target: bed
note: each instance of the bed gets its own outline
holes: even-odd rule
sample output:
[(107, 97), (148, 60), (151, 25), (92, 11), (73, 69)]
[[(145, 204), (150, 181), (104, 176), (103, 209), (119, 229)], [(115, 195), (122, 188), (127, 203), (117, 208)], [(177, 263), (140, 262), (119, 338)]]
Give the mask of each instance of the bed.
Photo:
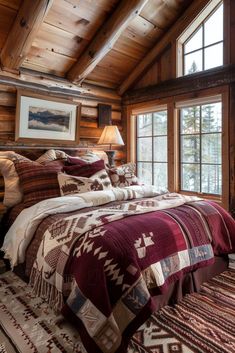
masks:
[(18, 156), (11, 157), (23, 190), (23, 201), (12, 207), (5, 218), (5, 224), (9, 225), (2, 249), (11, 263), (12, 268), (24, 264), (24, 272), (35, 292), (47, 300), (54, 309), (60, 312), (77, 326), (83, 343), (88, 353), (98, 352), (113, 353), (126, 352), (128, 341), (137, 328), (159, 307), (167, 302), (177, 301), (184, 293), (199, 289), (201, 281), (225, 269), (227, 265), (227, 254), (235, 251), (235, 223), (231, 216), (215, 203), (196, 198), (159, 190), (154, 186), (140, 185), (134, 174), (133, 164), (110, 169), (103, 169), (101, 160), (72, 159), (56, 153), (50, 162), (41, 167), (32, 162)]

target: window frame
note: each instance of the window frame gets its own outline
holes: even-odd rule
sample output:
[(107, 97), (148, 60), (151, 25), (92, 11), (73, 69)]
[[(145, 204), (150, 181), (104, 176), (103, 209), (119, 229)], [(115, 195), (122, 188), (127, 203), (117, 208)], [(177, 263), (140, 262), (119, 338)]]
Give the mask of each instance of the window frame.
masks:
[[(136, 161), (135, 159), (137, 174), (137, 178), (138, 176), (138, 163), (151, 163), (152, 169), (152, 184), (154, 184), (154, 177), (155, 173), (154, 172), (154, 168), (155, 164), (164, 163), (166, 164), (167, 168), (167, 179), (168, 177), (168, 152), (167, 155), (167, 161), (165, 162), (163, 161), (159, 162), (154, 161), (154, 138), (157, 137), (166, 137), (167, 141), (167, 147), (168, 145), (168, 113), (167, 106), (165, 106), (165, 109), (159, 109), (159, 107), (156, 108), (158, 109), (153, 110), (150, 112), (148, 112), (136, 114), (135, 123), (136, 138), (134, 139), (136, 140), (135, 145), (135, 149)], [(138, 139), (145, 138), (151, 138), (152, 142), (152, 160), (150, 161), (144, 161), (138, 160), (138, 149), (137, 147)], [(147, 115), (151, 113), (152, 127), (151, 135), (142, 136), (138, 136), (137, 134), (138, 130), (138, 116), (141, 115)], [(154, 113), (158, 113), (159, 112), (166, 112), (167, 116), (167, 131), (165, 135), (154, 134)]]
[[(135, 120), (137, 115), (153, 111), (150, 107), (159, 107), (159, 110), (166, 110), (161, 108), (167, 106), (168, 116), (168, 190), (171, 192), (175, 192), (186, 195), (192, 195), (205, 198), (217, 202), (223, 207), (228, 210), (229, 206), (229, 129), (228, 125), (229, 117), (229, 86), (221, 86), (191, 93), (183, 94), (172, 97), (163, 98), (148, 102), (129, 105), (127, 109), (127, 132), (128, 136), (127, 143), (127, 160), (136, 163), (136, 137)], [(180, 162), (179, 147), (180, 139), (179, 135), (180, 129), (180, 120), (179, 113), (181, 106), (193, 104), (204, 104), (211, 103), (219, 97), (222, 103), (222, 186), (222, 195), (216, 195), (186, 191), (180, 191)]]
[[(202, 195), (207, 197), (210, 196), (217, 198), (221, 198), (222, 192), (222, 184), (221, 187), (221, 194), (207, 193), (201, 191), (202, 187), (202, 166), (206, 164), (202, 162), (202, 138), (204, 135), (217, 134), (221, 134), (221, 164), (215, 163), (207, 163), (207, 165), (221, 165), (221, 177), (222, 175), (222, 135), (223, 133), (222, 128), (222, 124), (221, 127), (221, 131), (209, 132), (202, 132), (202, 106), (209, 104), (217, 103), (221, 103), (221, 123), (222, 123), (222, 96), (216, 96), (215, 98), (211, 97), (207, 101), (200, 100), (196, 102), (192, 102), (183, 106), (179, 109), (179, 119), (181, 123), (181, 110), (187, 108), (196, 107), (194, 106), (200, 107), (200, 128), (197, 133), (187, 134), (183, 134), (179, 126), (179, 142), (178, 146), (179, 152), (179, 191), (185, 193), (183, 192), (188, 192)], [(192, 164), (190, 163), (182, 163), (182, 144), (181, 140), (182, 136), (192, 136), (194, 135), (199, 135), (199, 145), (200, 161), (197, 163), (191, 163), (199, 166), (200, 184), (200, 191), (192, 191), (186, 190), (182, 188), (182, 182), (183, 178), (182, 175), (182, 164)]]
[[(199, 15), (185, 30), (180, 36), (177, 40), (177, 44), (176, 45), (177, 49), (176, 62), (176, 77), (186, 76), (192, 74), (185, 74), (185, 52), (184, 47), (186, 42), (190, 40), (195, 33), (196, 33), (200, 26), (202, 26), (203, 32), (203, 44), (201, 49), (202, 51), (202, 70), (198, 71), (197, 73), (205, 71), (204, 67), (205, 63), (204, 56), (204, 50), (216, 44), (223, 43), (223, 63), (221, 66), (225, 64), (225, 47), (226, 45), (224, 35), (222, 41), (216, 42), (207, 46), (204, 45), (204, 28), (205, 23), (213, 14), (219, 7), (223, 3), (224, 5), (224, 0), (212, 0)], [(200, 50), (198, 49), (189, 53), (191, 53)], [(223, 26), (225, 29), (225, 20)], [(224, 7), (224, 14), (225, 12), (225, 5)], [(215, 67), (211, 68), (214, 69)], [(225, 18), (225, 13), (224, 16)], [(220, 66), (215, 66), (218, 67)]]

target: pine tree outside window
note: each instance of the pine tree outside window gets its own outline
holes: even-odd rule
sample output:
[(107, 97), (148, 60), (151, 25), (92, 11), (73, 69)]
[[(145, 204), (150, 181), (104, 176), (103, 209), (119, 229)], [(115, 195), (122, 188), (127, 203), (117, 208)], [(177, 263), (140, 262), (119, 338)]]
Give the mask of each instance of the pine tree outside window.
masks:
[(217, 102), (213, 103), (186, 107), (180, 110), (180, 187), (182, 191), (186, 191), (216, 195), (221, 195), (222, 191), (222, 123), (221, 102)]

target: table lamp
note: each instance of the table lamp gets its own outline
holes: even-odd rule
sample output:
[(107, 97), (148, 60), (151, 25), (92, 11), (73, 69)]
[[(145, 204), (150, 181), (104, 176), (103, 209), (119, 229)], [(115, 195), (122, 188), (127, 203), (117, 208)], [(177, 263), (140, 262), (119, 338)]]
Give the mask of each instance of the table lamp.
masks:
[(115, 150), (112, 150), (112, 146), (113, 144), (118, 145), (124, 145), (124, 143), (117, 126), (113, 125), (107, 125), (109, 126), (105, 126), (105, 127), (98, 142), (98, 144), (109, 144), (109, 150), (105, 150), (106, 153), (108, 157), (109, 165), (110, 167), (114, 166), (114, 162)]

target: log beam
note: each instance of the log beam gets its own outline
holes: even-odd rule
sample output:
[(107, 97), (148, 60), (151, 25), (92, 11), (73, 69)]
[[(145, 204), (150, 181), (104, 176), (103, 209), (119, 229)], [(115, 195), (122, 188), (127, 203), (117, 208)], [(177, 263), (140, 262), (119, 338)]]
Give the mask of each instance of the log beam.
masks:
[(207, 4), (208, 4), (210, 0), (198, 0), (193, 2), (179, 19), (166, 33), (161, 40), (157, 42), (155, 46), (153, 47), (139, 64), (135, 68), (120, 86), (118, 91), (120, 95), (124, 94), (142, 75), (153, 63), (165, 49), (169, 44), (175, 41), (178, 37), (190, 24), (193, 18), (196, 18)]
[(115, 103), (120, 104), (121, 98), (114, 90), (93, 85), (84, 83), (82, 87), (79, 87), (70, 83), (70, 82), (64, 79), (54, 78), (49, 77), (49, 75), (45, 75), (25, 69), (22, 69), (19, 75), (14, 73), (10, 73), (5, 71), (0, 70), (0, 91), (3, 84), (4, 85), (10, 87), (25, 89), (35, 91), (42, 94), (48, 94), (55, 95), (59, 97), (67, 97), (74, 98), (96, 100), (101, 103)]
[(11, 71), (12, 70), (18, 70), (27, 55), (29, 51), (36, 34), (46, 15), (48, 11), (52, 4), (53, 0), (24, 0), (18, 12), (17, 16), (1, 52), (1, 65), (3, 69)]
[[(222, 67), (214, 68), (201, 72), (196, 73), (178, 78), (165, 81), (156, 85), (151, 86), (130, 91), (125, 93), (121, 102), (125, 105), (129, 105), (139, 103), (143, 103), (160, 99), (172, 97), (189, 93), (193, 93), (198, 91), (230, 84), (235, 83), (235, 64), (231, 65), (227, 65)], [(195, 95), (196, 98), (196, 92)]]
[(149, 0), (122, 0), (114, 12), (104, 24), (97, 33), (86, 50), (68, 72), (67, 77), (71, 82), (78, 84), (82, 82), (103, 58), (112, 48), (124, 30), (135, 17), (139, 14), (141, 10), (148, 1)]

